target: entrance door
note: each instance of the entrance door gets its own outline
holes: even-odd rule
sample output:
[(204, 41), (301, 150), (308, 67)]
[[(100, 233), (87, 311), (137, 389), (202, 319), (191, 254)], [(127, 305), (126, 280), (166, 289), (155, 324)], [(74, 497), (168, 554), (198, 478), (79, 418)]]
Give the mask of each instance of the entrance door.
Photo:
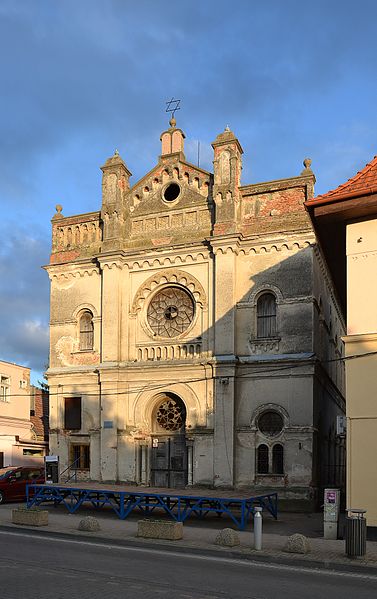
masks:
[(187, 449), (184, 435), (176, 435), (169, 437), (153, 437), (151, 480), (153, 486), (174, 488), (185, 487), (187, 483)]
[(153, 438), (152, 445), (151, 483), (155, 486), (162, 487), (184, 487), (187, 483), (187, 452), (185, 436), (185, 432), (186, 410), (183, 401), (177, 396), (171, 393), (167, 393), (159, 396), (159, 402), (156, 406), (156, 410), (154, 416), (154, 426), (155, 434)]

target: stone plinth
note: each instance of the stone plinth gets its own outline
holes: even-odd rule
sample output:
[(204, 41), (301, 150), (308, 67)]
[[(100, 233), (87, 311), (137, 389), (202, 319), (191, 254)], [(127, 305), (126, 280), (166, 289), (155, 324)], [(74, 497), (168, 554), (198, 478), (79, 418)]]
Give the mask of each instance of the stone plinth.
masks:
[(183, 538), (183, 523), (181, 522), (158, 520), (140, 520), (138, 523), (138, 529), (137, 536), (139, 537), (160, 539), (169, 540), (178, 540)]
[(47, 510), (21, 508), (17, 508), (12, 510), (12, 523), (14, 524), (30, 526), (47, 526), (49, 513)]

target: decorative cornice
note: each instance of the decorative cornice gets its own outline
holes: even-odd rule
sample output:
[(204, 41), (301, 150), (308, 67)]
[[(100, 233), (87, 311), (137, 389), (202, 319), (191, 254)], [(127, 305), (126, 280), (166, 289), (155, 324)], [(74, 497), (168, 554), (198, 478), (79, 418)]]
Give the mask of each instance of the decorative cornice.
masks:
[(295, 251), (305, 249), (308, 247), (313, 246), (314, 236), (312, 240), (308, 240), (288, 241), (276, 243), (277, 242), (261, 243), (255, 243), (246, 248), (244, 243), (239, 251), (239, 255), (261, 254), (267, 253), (282, 252)]
[(164, 267), (178, 264), (195, 263), (209, 260), (209, 254), (205, 255), (206, 254), (200, 251), (195, 255), (194, 253), (183, 255), (181, 254), (177, 256), (163, 256), (165, 255), (149, 257), (144, 259), (139, 259), (129, 263), (131, 269), (149, 269), (153, 267)]
[(67, 282), (71, 281), (76, 278), (82, 278), (86, 276), (91, 276), (94, 274), (99, 274), (99, 268), (93, 267), (91, 268), (85, 268), (85, 269), (66, 272), (57, 272), (48, 271), (50, 280), (52, 281), (54, 280), (59, 283)]
[[(342, 340), (346, 343), (358, 343), (373, 342), (377, 342), (377, 333), (358, 333), (360, 334), (346, 335), (341, 337)], [(361, 356), (364, 354), (358, 354)], [(368, 352), (365, 354), (368, 355)]]

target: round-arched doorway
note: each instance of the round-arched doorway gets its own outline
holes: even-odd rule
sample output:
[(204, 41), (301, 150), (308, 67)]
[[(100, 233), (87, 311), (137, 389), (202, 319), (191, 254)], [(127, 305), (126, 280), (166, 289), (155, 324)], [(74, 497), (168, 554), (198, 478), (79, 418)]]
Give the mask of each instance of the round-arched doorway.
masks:
[(185, 405), (180, 397), (172, 393), (165, 393), (160, 395), (153, 412), (152, 419), (153, 430), (152, 439), (151, 484), (158, 487), (169, 487), (174, 488), (181, 487), (185, 487), (187, 483), (187, 452), (185, 431), (186, 417), (186, 410)]

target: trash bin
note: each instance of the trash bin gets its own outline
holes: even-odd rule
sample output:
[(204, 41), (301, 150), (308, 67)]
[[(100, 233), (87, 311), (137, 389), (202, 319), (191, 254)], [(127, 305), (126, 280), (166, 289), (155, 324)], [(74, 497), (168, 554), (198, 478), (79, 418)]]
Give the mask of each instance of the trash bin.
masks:
[(367, 510), (359, 509), (355, 509), (347, 508), (346, 524), (345, 529), (346, 555), (349, 557), (360, 557), (365, 555), (366, 551), (366, 520), (364, 516)]

